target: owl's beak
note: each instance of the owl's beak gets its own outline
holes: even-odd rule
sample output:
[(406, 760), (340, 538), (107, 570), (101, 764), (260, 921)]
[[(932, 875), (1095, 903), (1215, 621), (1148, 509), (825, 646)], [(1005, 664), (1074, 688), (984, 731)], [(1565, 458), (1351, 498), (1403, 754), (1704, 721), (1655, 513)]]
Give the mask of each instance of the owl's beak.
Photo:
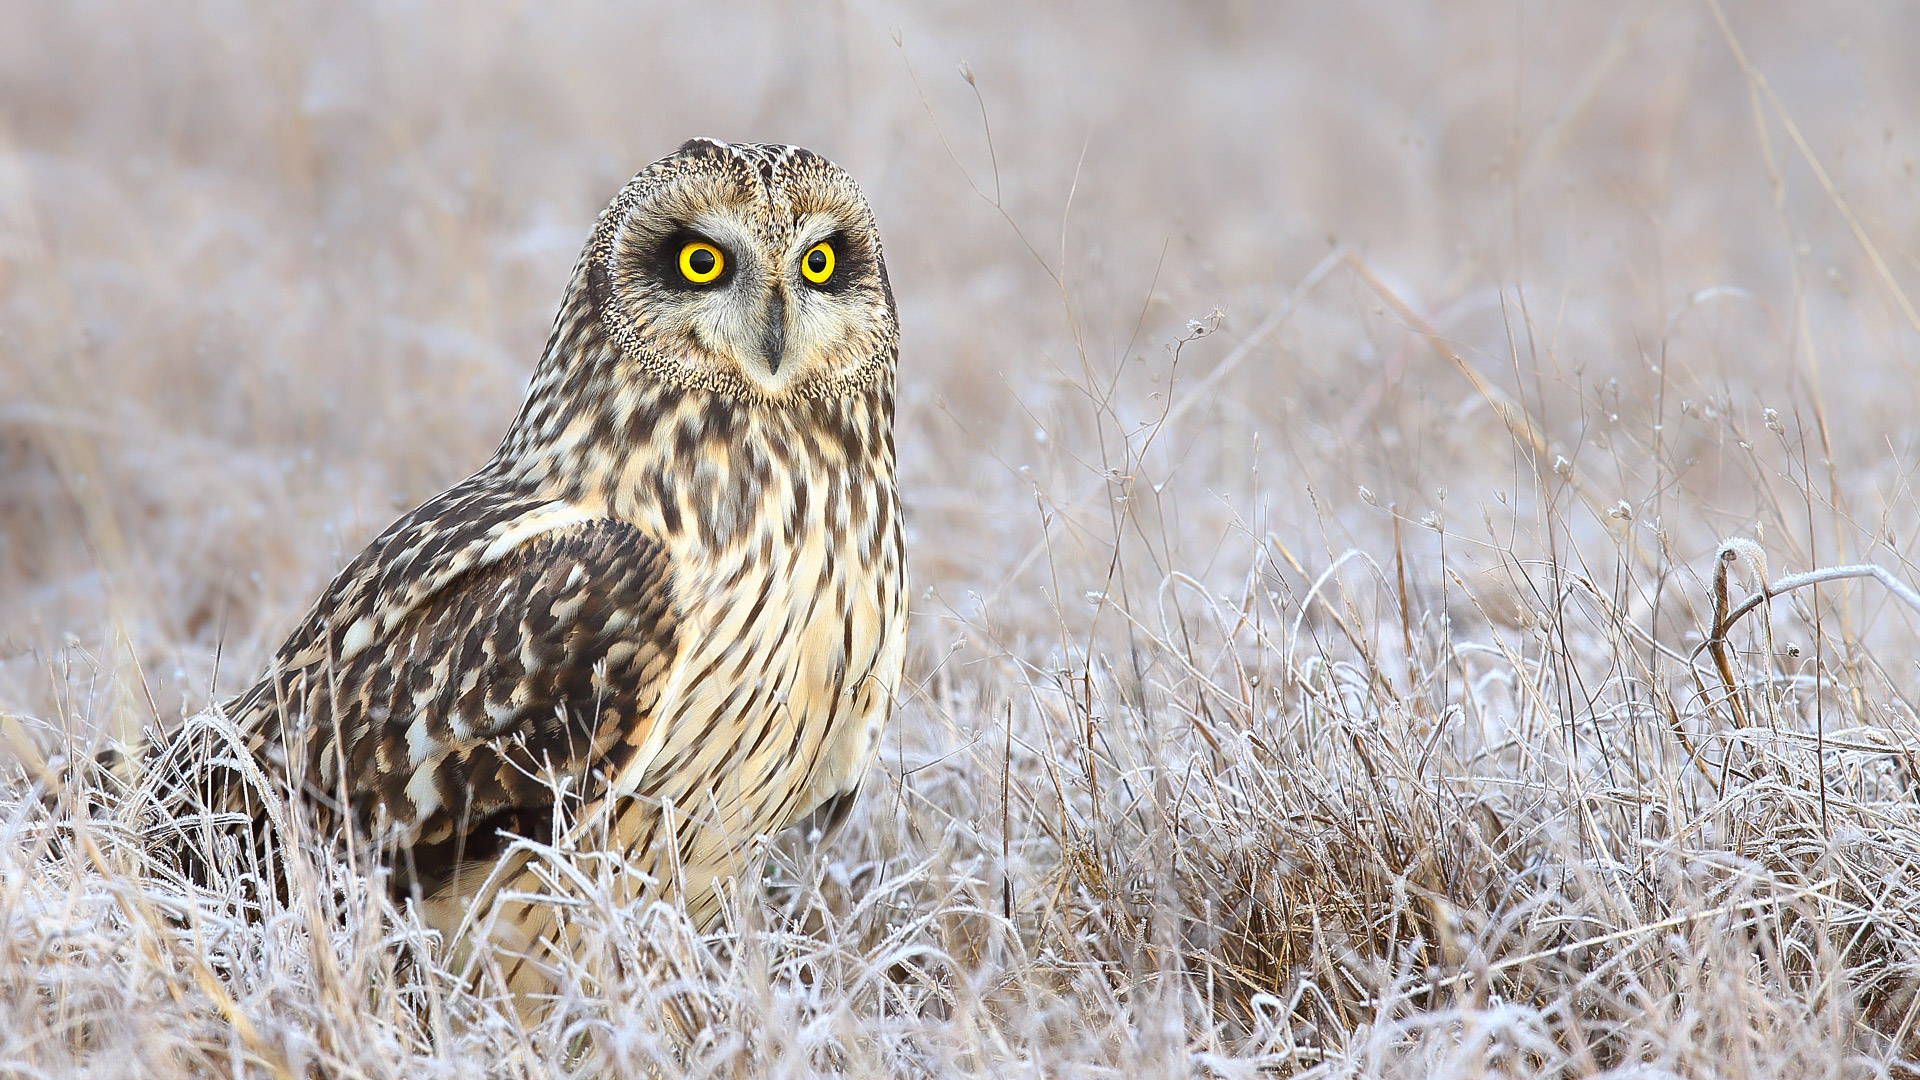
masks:
[(785, 328), (785, 303), (783, 290), (777, 285), (770, 290), (764, 311), (761, 338), (761, 350), (769, 373), (777, 374), (783, 361)]

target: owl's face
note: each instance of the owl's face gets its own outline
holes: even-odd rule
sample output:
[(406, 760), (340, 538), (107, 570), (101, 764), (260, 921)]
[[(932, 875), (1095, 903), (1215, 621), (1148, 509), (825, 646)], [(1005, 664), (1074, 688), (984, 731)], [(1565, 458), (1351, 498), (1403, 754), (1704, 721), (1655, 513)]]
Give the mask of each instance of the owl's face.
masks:
[(655, 376), (681, 385), (761, 400), (852, 392), (871, 384), (892, 362), (898, 330), (873, 215), (852, 179), (834, 164), (798, 147), (693, 140), (636, 176), (601, 216), (587, 254), (589, 279), (599, 317), (627, 357)]

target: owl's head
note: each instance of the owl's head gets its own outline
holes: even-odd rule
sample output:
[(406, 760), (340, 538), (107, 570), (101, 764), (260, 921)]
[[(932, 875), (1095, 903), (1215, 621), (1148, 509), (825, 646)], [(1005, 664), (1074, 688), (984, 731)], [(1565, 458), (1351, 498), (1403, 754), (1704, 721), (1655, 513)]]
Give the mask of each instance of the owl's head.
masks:
[(681, 386), (760, 400), (849, 393), (870, 385), (893, 363), (898, 327), (873, 214), (851, 177), (829, 161), (798, 147), (695, 139), (639, 173), (602, 213), (585, 256), (587, 282), (599, 320), (623, 356), (656, 377)]

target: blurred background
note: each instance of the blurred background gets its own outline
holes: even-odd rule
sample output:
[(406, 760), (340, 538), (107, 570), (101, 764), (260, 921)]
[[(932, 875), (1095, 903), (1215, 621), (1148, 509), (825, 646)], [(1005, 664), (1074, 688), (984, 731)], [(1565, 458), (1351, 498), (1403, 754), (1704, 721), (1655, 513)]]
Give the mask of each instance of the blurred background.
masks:
[[(1485, 580), (1478, 617), (1527, 621), (1525, 589), (1483, 570), (1557, 551), (1601, 578), (1647, 565), (1618, 553), (1640, 547), (1697, 576), (1720, 536), (1757, 530), (1782, 568), (1867, 556), (1912, 569), (1915, 321), (1920, 6), (1863, 2), (1698, 2), (1149, 3), (189, 4), (0, 1), (0, 712), (128, 730), (193, 709), (249, 680), (319, 586), (386, 522), (482, 463), (512, 415), (593, 216), (629, 175), (692, 135), (805, 144), (849, 168), (876, 206), (904, 327), (899, 437), (917, 590), (916, 671), (924, 673), (966, 633), (1044, 663), (1062, 611), (1103, 580), (1114, 544), (1136, 543), (1148, 575), (1238, 581), (1262, 536), (1280, 537), (1312, 575), (1348, 546), (1386, 557), (1402, 530), (1415, 591)], [(1541, 440), (1524, 446), (1478, 388), (1413, 330), (1421, 318), (1501, 397), (1521, 401)], [(1134, 539), (1109, 518), (1135, 476), (1158, 497)], [(1149, 446), (1139, 433), (1178, 403)]]

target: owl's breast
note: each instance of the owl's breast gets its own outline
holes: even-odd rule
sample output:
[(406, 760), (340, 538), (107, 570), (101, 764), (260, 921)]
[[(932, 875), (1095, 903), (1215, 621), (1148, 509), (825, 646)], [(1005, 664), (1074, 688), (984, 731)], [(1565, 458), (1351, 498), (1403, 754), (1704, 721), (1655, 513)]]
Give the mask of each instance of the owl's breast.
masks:
[(889, 471), (861, 477), (795, 469), (710, 517), (734, 526), (720, 533), (692, 527), (670, 537), (673, 600), (682, 647), (649, 727), (649, 742), (615, 786), (647, 797), (666, 798), (743, 836), (777, 830), (857, 782), (870, 764), (900, 679), (904, 656), (905, 587), (897, 502)]

